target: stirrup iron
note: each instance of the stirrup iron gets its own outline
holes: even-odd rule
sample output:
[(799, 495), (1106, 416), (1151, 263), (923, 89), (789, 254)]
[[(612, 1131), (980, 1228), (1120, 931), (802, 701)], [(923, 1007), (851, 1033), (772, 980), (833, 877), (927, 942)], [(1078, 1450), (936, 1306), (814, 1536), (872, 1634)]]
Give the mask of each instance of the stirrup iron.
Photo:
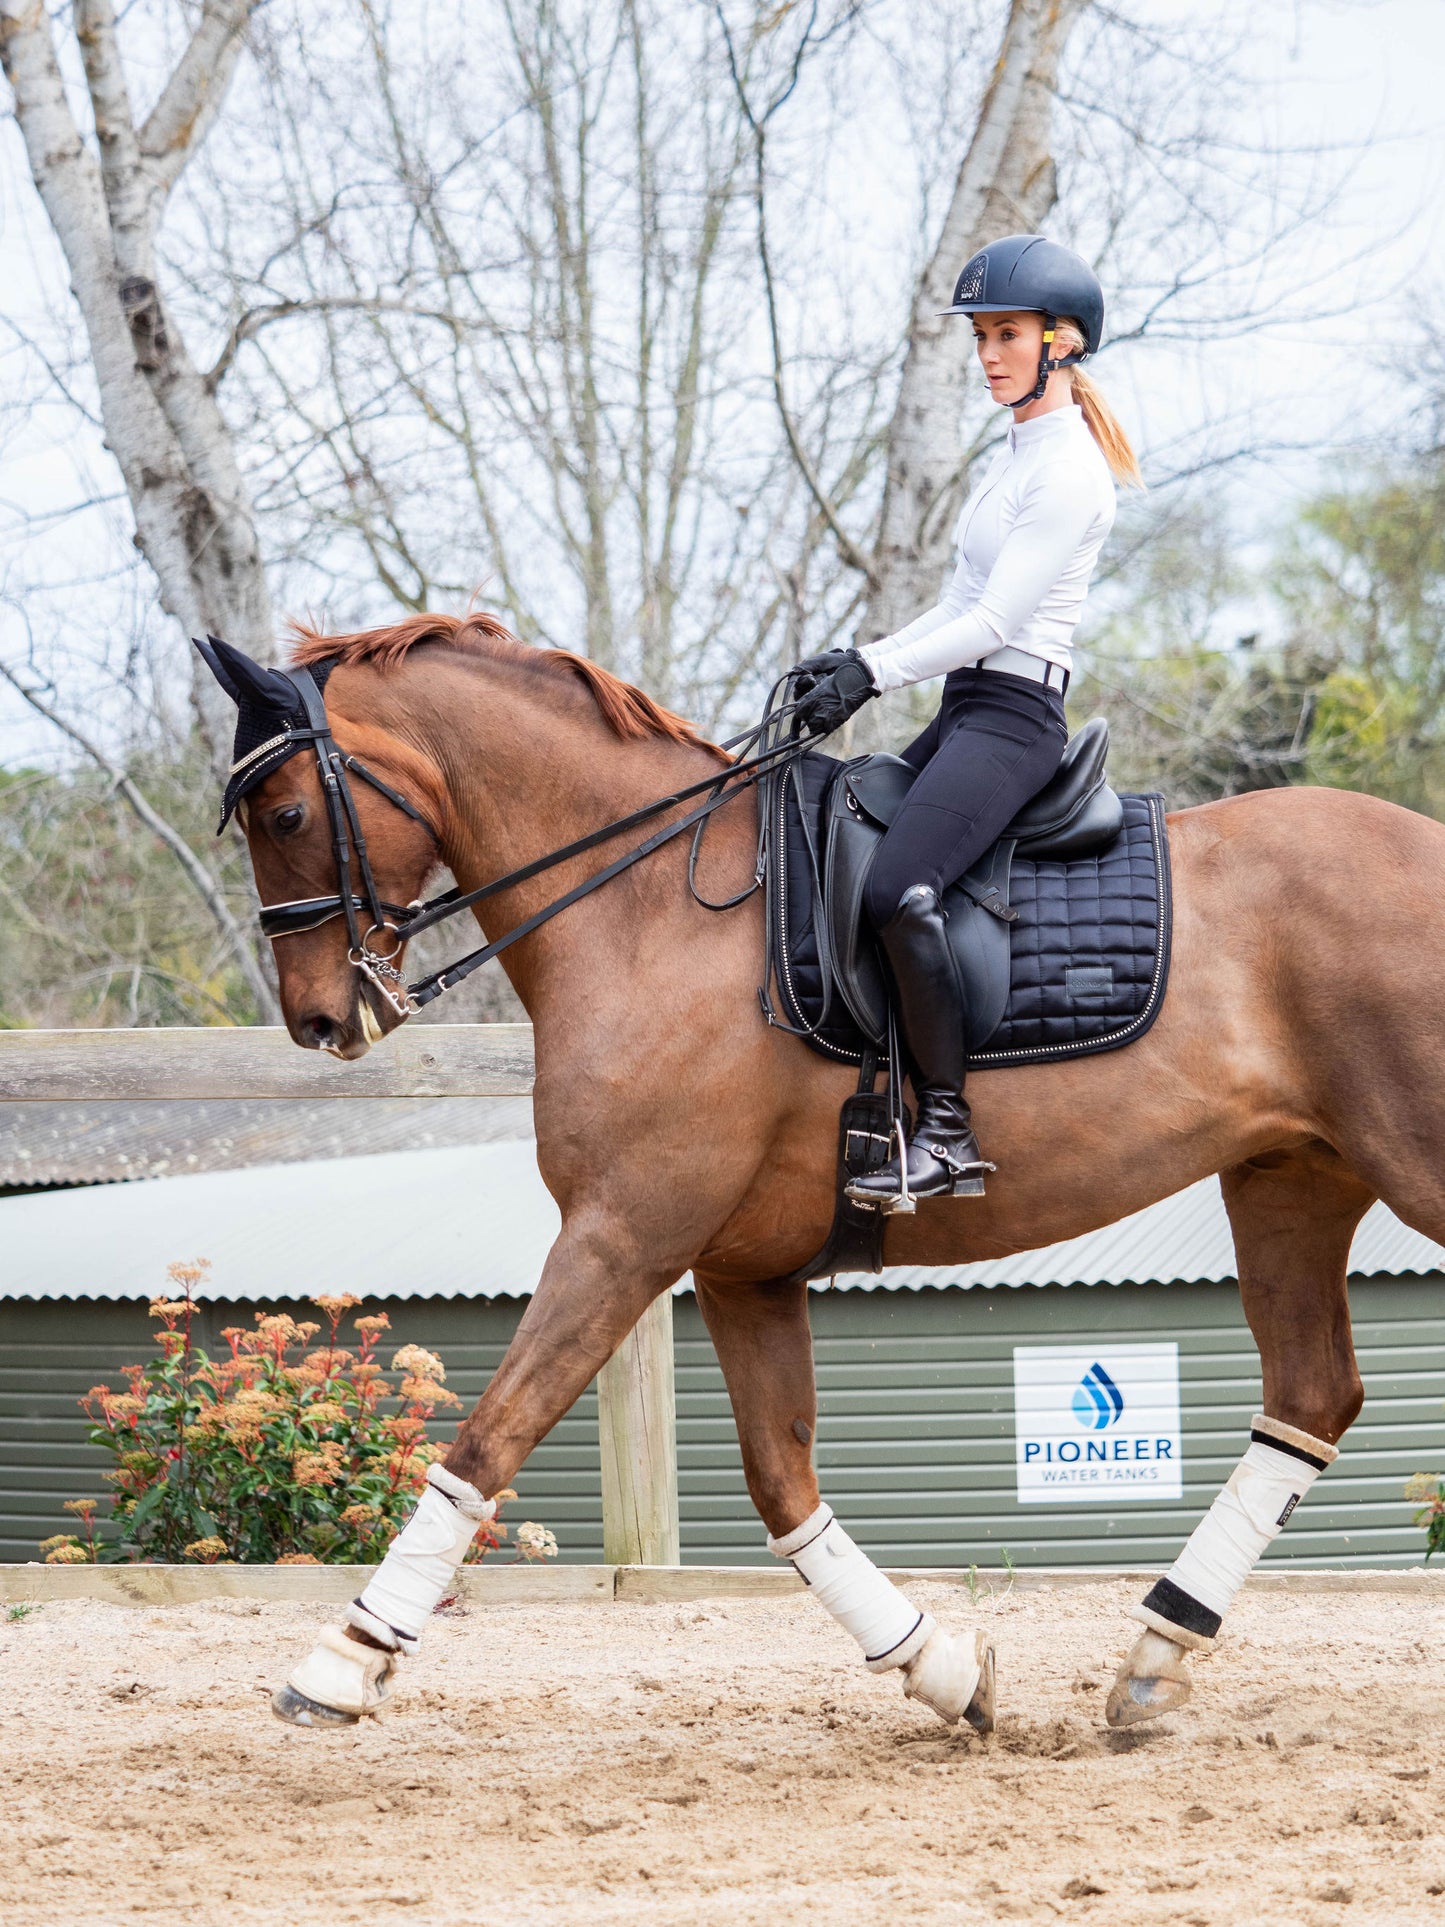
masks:
[(909, 1188), (907, 1166), (907, 1154), (908, 1148), (904, 1135), (901, 1117), (894, 1117), (894, 1135), (899, 1163), (899, 1189), (896, 1200), (879, 1199), (875, 1205), (884, 1216), (916, 1214), (916, 1205)]

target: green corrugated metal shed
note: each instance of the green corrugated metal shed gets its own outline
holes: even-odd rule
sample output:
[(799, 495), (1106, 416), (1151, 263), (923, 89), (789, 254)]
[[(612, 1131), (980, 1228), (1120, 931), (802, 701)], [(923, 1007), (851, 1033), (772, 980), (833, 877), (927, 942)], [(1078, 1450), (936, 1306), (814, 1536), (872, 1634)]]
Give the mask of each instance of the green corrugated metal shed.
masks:
[[(997, 1564), (1004, 1550), (1020, 1564), (1166, 1564), (1236, 1462), (1259, 1397), (1259, 1364), (1231, 1283), (1195, 1282), (1074, 1286), (818, 1291), (811, 1298), (821, 1398), (816, 1453), (824, 1492), (854, 1534), (875, 1556), (892, 1564)], [(1321, 1480), (1268, 1557), (1371, 1567), (1418, 1563), (1424, 1543), (1400, 1491), (1410, 1473), (1445, 1466), (1445, 1274), (1355, 1277), (1351, 1305), (1368, 1402), (1339, 1463)], [(1185, 1493), (1182, 1503), (1018, 1506), (1014, 1494), (1012, 1347), (1104, 1340), (1177, 1340), (1180, 1355)], [(33, 1559), (38, 1540), (68, 1526), (61, 1500), (102, 1491), (103, 1455), (88, 1446), (76, 1400), (92, 1384), (148, 1353), (148, 1317), (137, 1302), (24, 1300), (0, 1303), (0, 1560)], [(746, 1496), (727, 1398), (693, 1299), (675, 1300), (683, 1560), (694, 1563), (767, 1563), (762, 1531)], [(513, 1518), (534, 1517), (555, 1529), (569, 1561), (602, 1557), (595, 1400), (590, 1391), (523, 1470)], [(496, 1365), (526, 1301), (504, 1298), (385, 1300), (396, 1343), (420, 1342), (443, 1354), (451, 1386), (470, 1404)], [(208, 1306), (203, 1317), (209, 1343), (224, 1324), (250, 1321), (255, 1304)]]

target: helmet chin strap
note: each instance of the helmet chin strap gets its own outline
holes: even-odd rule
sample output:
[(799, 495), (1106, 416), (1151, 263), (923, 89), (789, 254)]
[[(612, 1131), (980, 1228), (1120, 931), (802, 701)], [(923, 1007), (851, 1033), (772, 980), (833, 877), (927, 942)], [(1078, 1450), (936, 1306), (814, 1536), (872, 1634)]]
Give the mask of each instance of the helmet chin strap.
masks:
[(1081, 351), (1055, 359), (1050, 357), (1049, 351), (1055, 338), (1057, 319), (1056, 315), (1045, 313), (1044, 328), (1036, 385), (1028, 395), (1001, 404), (1014, 409), (1029, 405), (1044, 396), (1050, 374), (1058, 369), (1078, 364), (1085, 358)]

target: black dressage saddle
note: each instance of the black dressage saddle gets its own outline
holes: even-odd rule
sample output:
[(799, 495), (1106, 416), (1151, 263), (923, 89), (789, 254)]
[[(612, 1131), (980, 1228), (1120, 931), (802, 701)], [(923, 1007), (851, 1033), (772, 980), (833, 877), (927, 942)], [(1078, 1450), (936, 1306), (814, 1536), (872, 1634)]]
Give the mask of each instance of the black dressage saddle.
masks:
[[(1106, 781), (1108, 724), (1097, 718), (1069, 741), (1059, 769), (969, 873), (944, 894), (949, 936), (957, 960), (972, 1069), (1016, 1067), (1116, 1049), (1145, 1035), (1162, 1005), (1168, 979), (1171, 915), (1168, 846), (1162, 797), (1116, 794)], [(762, 799), (767, 965), (759, 999), (768, 1021), (794, 1032), (815, 1052), (858, 1067), (859, 1086), (840, 1106), (834, 1221), (822, 1250), (793, 1274), (795, 1280), (882, 1269), (884, 1215), (847, 1197), (848, 1181), (885, 1163), (899, 1127), (908, 1128), (890, 1022), (889, 983), (862, 905), (867, 875), (881, 840), (916, 779), (912, 767), (893, 755), (873, 755), (842, 762), (810, 749), (765, 783)], [(874, 1090), (880, 1068), (888, 1088)]]
[[(944, 895), (949, 932), (963, 988), (970, 1047), (976, 1051), (996, 1032), (1008, 1006), (1012, 974), (1010, 928), (1020, 916), (1010, 899), (1014, 862), (1069, 864), (1098, 854), (1118, 842), (1126, 820), (1123, 802), (1107, 783), (1108, 724), (1096, 717), (1069, 739), (1058, 772), (1018, 815), (981, 861)], [(839, 765), (824, 794), (821, 826), (822, 922), (818, 940), (831, 986), (868, 1042), (881, 1048), (887, 1036), (889, 990), (863, 907), (864, 886), (878, 843), (902, 807), (917, 772), (898, 756), (877, 753)]]

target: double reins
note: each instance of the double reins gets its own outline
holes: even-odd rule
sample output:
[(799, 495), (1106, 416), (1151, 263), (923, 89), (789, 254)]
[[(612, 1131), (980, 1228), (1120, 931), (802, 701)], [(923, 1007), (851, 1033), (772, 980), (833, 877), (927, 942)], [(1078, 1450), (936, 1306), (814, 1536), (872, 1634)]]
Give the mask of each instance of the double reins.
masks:
[[(304, 705), (308, 728), (290, 732), (294, 740), (311, 740), (326, 806), (338, 886), (335, 894), (263, 906), (259, 920), (263, 935), (272, 940), (314, 929), (340, 916), (347, 926), (348, 960), (400, 1018), (414, 1014), (510, 946), (689, 829), (695, 834), (688, 872), (691, 893), (704, 907), (721, 910), (742, 902), (761, 886), (765, 830), (760, 827), (758, 860), (751, 884), (722, 903), (711, 903), (697, 894), (696, 865), (703, 831), (715, 810), (803, 753), (810, 741), (792, 725), (794, 672), (788, 672), (771, 690), (761, 722), (720, 747), (741, 752), (728, 768), (671, 793), (470, 891), (452, 888), (434, 898), (399, 906), (379, 896), (349, 777), (356, 776), (429, 831), (439, 849), (441, 840), (427, 818), (402, 794), (335, 743), (321, 687), (308, 667), (285, 671)], [(700, 795), (706, 800), (582, 881), (505, 934), (413, 984), (406, 985), (394, 961), (408, 940), (485, 900), (613, 840)], [(378, 951), (372, 941), (390, 936), (390, 949)]]

